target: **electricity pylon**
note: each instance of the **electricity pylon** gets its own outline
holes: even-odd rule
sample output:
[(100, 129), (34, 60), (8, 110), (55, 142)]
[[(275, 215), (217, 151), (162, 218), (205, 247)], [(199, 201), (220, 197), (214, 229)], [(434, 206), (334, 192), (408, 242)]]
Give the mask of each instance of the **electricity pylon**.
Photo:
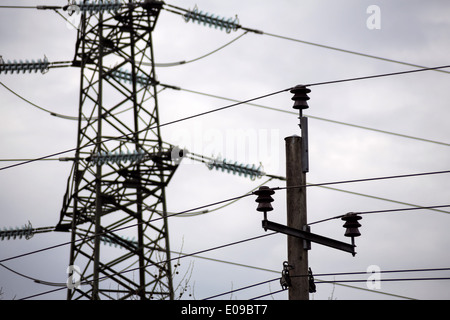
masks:
[[(71, 231), (70, 265), (78, 274), (71, 274), (69, 280), (79, 278), (77, 283), (68, 283), (67, 299), (173, 299), (173, 290), (165, 190), (178, 165), (171, 157), (172, 148), (162, 141), (159, 125), (157, 90), (152, 43), (152, 36), (163, 2), (152, 0), (138, 2), (97, 2), (89, 4), (82, 2), (72, 10), (81, 14), (73, 65), (81, 68), (77, 149), (72, 170), (69, 178), (58, 225), (56, 231)], [(103, 240), (120, 244), (125, 251), (100, 246)]]

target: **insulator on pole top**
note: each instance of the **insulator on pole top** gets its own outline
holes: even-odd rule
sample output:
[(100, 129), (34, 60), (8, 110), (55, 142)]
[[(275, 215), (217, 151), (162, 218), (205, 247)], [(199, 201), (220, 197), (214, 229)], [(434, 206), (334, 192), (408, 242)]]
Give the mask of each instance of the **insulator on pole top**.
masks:
[(302, 109), (306, 109), (309, 108), (307, 101), (310, 99), (307, 94), (311, 92), (312, 91), (303, 85), (298, 85), (296, 86), (289, 91), (295, 95), (292, 98), (294, 101), (293, 109), (299, 109), (301, 113)]
[(195, 6), (194, 9), (190, 10), (185, 14), (184, 13), (184, 18), (186, 22), (192, 21), (193, 22), (197, 21), (200, 25), (202, 22), (204, 26), (208, 25), (209, 27), (213, 27), (218, 28), (222, 30), (224, 29), (228, 33), (232, 32), (230, 31), (235, 31), (240, 28), (239, 21), (237, 15), (233, 18), (224, 18), (207, 13), (202, 13), (204, 12), (198, 10), (197, 6)]
[(3, 59), (0, 59), (0, 74), (4, 72), (6, 75), (9, 71), (12, 75), (15, 72), (20, 73), (20, 72), (24, 73), (26, 72), (31, 73), (33, 70), (36, 74), (39, 70), (43, 74), (47, 72), (49, 68), (50, 64), (46, 56), (44, 56), (44, 59), (32, 60), (31, 61), (27, 60), (24, 61), (19, 59), (19, 63), (17, 60), (11, 61), (9, 60), (5, 63)]

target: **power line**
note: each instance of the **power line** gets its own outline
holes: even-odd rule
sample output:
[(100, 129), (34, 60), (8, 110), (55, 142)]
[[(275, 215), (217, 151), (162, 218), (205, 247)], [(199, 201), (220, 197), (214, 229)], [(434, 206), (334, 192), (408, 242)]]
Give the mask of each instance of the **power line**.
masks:
[[(243, 240), (212, 248), (204, 250), (189, 254), (179, 253), (183, 255), (170, 260), (175, 260), (186, 257), (192, 256), (198, 258), (205, 258), (196, 256), (197, 255), (205, 252), (214, 250), (228, 246), (245, 242), (266, 236), (267, 235), (263, 235)], [(450, 268), (430, 268), (426, 269), (412, 269), (390, 270), (385, 270), (379, 272), (381, 273), (406, 272), (442, 271), (450, 270)], [(57, 286), (65, 286), (65, 284), (56, 283), (39, 280), (19, 273), (3, 265), (0, 265), (11, 271), (34, 281), (41, 284)], [(327, 276), (346, 275), (367, 274), (367, 270), (366, 272), (351, 272), (329, 273), (325, 273), (317, 274), (314, 276)], [(243, 288), (230, 291), (222, 294), (207, 298), (206, 299), (212, 298), (229, 293), (239, 291), (244, 289), (253, 287), (257, 285), (269, 282), (278, 279), (278, 278), (271, 280), (267, 281), (255, 285), (247, 286)], [(31, 296), (23, 299), (26, 299), (49, 293), (55, 292), (60, 289), (52, 290), (36, 295)], [(360, 282), (358, 281), (352, 280), (350, 281), (334, 281), (337, 282)], [(128, 272), (137, 270), (138, 268), (128, 270), (122, 272)], [(326, 283), (327, 281), (320, 280), (319, 283)], [(424, 280), (431, 280), (431, 278), (427, 278)], [(217, 259), (213, 259), (211, 260), (217, 261)], [(390, 295), (392, 295), (388, 293), (382, 293)], [(272, 271), (270, 270), (263, 269), (267, 271)], [(352, 288), (361, 289), (356, 287)], [(224, 262), (223, 260), (218, 262)], [(250, 265), (245, 267), (251, 267)], [(299, 276), (305, 276), (304, 274)], [(435, 280), (439, 278), (433, 278)]]
[[(275, 278), (242, 287), (218, 294), (202, 299), (203, 300), (207, 300), (219, 297), (224, 295), (233, 293), (252, 288), (275, 281), (280, 279), (280, 277)], [(426, 269), (409, 269), (387, 270), (381, 270), (377, 273), (383, 274), (388, 273), (398, 273), (421, 272), (428, 272), (445, 271), (449, 271), (450, 268), (428, 268)], [(327, 273), (314, 274), (314, 277), (333, 276), (361, 275), (366, 274), (364, 275), (371, 274), (366, 271), (362, 271), (360, 272), (349, 272)], [(446, 277), (433, 277), (431, 278), (414, 278), (380, 279), (386, 281), (408, 281), (419, 280), (417, 281), (426, 280), (450, 280), (450, 278)], [(330, 283), (353, 282), (367, 282), (367, 279), (363, 280), (335, 280), (331, 281), (318, 279), (315, 283)], [(411, 298), (383, 292), (383, 294), (391, 295), (402, 298), (407, 299), (414, 299)], [(307, 277), (310, 275), (290, 275), (290, 277)], [(382, 293), (374, 290), (368, 290), (377, 293)], [(258, 297), (263, 297), (267, 295), (263, 295)], [(357, 287), (353, 287), (353, 288), (361, 289)], [(269, 295), (273, 293), (267, 294)]]
[[(185, 217), (190, 217), (205, 214), (210, 213), (216, 211), (233, 204), (238, 201), (242, 199), (244, 197), (240, 197), (231, 201), (216, 208), (210, 210), (208, 209), (200, 211), (190, 212), (189, 214), (185, 215), (184, 214), (180, 215), (176, 214), (176, 216)], [(274, 178), (272, 177), (269, 178), (269, 179), (262, 183), (257, 186), (248, 192), (247, 193), (248, 195), (252, 195), (254, 191), (260, 187), (261, 186), (269, 182)]]
[[(188, 120), (220, 111), (228, 109), (253, 101), (261, 99), (275, 95), (284, 92), (289, 91), (291, 88), (281, 90), (277, 91), (254, 98), (249, 99), (241, 102), (232, 104), (214, 109), (171, 121), (151, 127), (143, 129), (134, 133), (126, 134), (119, 137), (107, 139), (103, 140), (102, 143), (106, 142), (110, 140), (115, 140), (119, 138), (124, 138), (132, 134), (135, 134), (150, 130), (152, 130)], [(37, 161), (52, 157), (58, 156), (70, 152), (72, 152), (97, 145), (92, 143), (79, 148), (74, 148), (51, 154), (19, 163), (0, 168), (0, 172), (2, 170), (8, 169), (26, 164)]]
[(22, 273), (16, 271), (8, 267), (1, 263), (0, 262), (0, 266), (13, 273), (27, 279), (31, 280), (36, 283), (46, 285), (52, 286), (56, 286), (60, 287), (61, 286), (65, 286), (66, 284), (61, 283), (57, 283), (46, 281), (32, 277), (26, 275)]
[[(428, 67), (420, 65), (402, 61), (373, 55), (340, 48), (332, 46), (317, 43), (294, 38), (275, 34), (263, 31), (250, 28), (246, 28), (239, 24), (232, 24), (236, 29), (240, 29), (257, 34), (264, 35), (272, 37), (295, 42), (318, 47), (331, 50), (345, 53), (378, 60), (393, 63), (414, 67), (423, 69)], [(165, 8), (165, 10), (183, 16), (186, 20), (186, 16), (198, 15), (196, 10), (190, 10), (167, 4), (171, 8), (182, 11), (183, 12), (179, 12), (175, 11)], [(204, 25), (205, 24), (215, 25), (214, 21), (207, 21), (203, 21)], [(445, 70), (433, 69), (434, 71), (441, 72), (449, 74), (450, 72)], [(215, 19), (211, 16), (209, 17), (208, 14), (202, 14), (207, 18)]]
[[(279, 273), (278, 271), (252, 266), (216, 259), (206, 257), (198, 256), (197, 253), (192, 254), (188, 254), (181, 252), (173, 252), (181, 255), (181, 259), (185, 256), (191, 256), (197, 258), (209, 260), (217, 262), (230, 264), (259, 270), (272, 272), (275, 273)], [(450, 270), (450, 268), (430, 268), (426, 269), (411, 269), (389, 270), (380, 270), (379, 273), (387, 273), (410, 272), (419, 272), (442, 271), (446, 271)], [(2, 266), (10, 271), (28, 279), (32, 280), (37, 283), (46, 285), (55, 286), (65, 286), (66, 284), (57, 283), (45, 281), (30, 277), (22, 274), (11, 269), (7, 267), (2, 264), (0, 264)], [(247, 286), (242, 288), (229, 291), (206, 298), (204, 300), (210, 299), (227, 294), (239, 291), (273, 281), (280, 278), (275, 278), (275, 279), (258, 283), (253, 285)], [(367, 270), (362, 272), (347, 272), (329, 273), (325, 273), (315, 274), (315, 276), (337, 276), (350, 275), (367, 274)], [(372, 292), (395, 296), (400, 297), (406, 299), (413, 299), (408, 297), (396, 295), (378, 291), (380, 290), (375, 291), (357, 287), (347, 286), (352, 288), (359, 289), (367, 290)], [(370, 211), (362, 213), (372, 213), (379, 212), (381, 211)], [(297, 277), (308, 276), (306, 275), (300, 275), (298, 276), (292, 275), (292, 277)], [(392, 211), (396, 211), (395, 210), (380, 210), (383, 212)]]
[(264, 281), (250, 285), (236, 289), (232, 290), (219, 294), (202, 299), (203, 300), (209, 300), (214, 298), (219, 297), (224, 295), (233, 293), (252, 288), (265, 284), (281, 279), (278, 277), (276, 278)]
[(5, 83), (0, 82), (0, 86), (1, 85), (6, 89), (24, 101), (33, 106), (43, 111), (48, 113), (53, 116), (67, 119), (74, 120), (78, 120), (78, 117), (74, 117), (60, 114), (49, 110), (42, 107), (30, 101), (11, 89), (4, 84)]
[(42, 111), (46, 112), (53, 116), (69, 120), (78, 120), (79, 118), (77, 117), (60, 114), (49, 110), (38, 105), (32, 102), (25, 98), (21, 95), (11, 89), (4, 84), (5, 83), (0, 82), (0, 86), (1, 85), (6, 89), (24, 101), (33, 106), (37, 108)]
[(282, 187), (278, 187), (270, 188), (273, 190), (282, 190), (290, 188), (298, 188), (309, 187), (324, 186), (337, 184), (356, 183), (362, 182), (375, 181), (393, 179), (413, 177), (432, 175), (441, 174), (445, 174), (450, 173), (450, 170), (443, 170), (445, 171), (440, 171), (428, 172), (408, 174), (388, 176), (376, 177), (359, 179), (338, 181), (322, 183), (313, 184), (309, 184), (298, 186)]
[[(428, 268), (410, 269), (406, 269), (384, 270), (380, 270), (376, 272), (380, 274), (391, 273), (402, 273), (423, 272), (429, 272), (446, 271), (450, 271), (450, 267), (444, 267), (440, 268)], [(371, 274), (370, 272), (364, 271), (358, 271), (354, 272), (346, 272), (326, 273), (322, 273), (314, 274), (314, 278), (316, 276), (324, 277), (325, 276), (342, 276), (367, 274)], [(290, 275), (290, 277), (307, 277), (310, 275)]]
[[(448, 146), (450, 146), (450, 143), (448, 143), (427, 139), (422, 138), (384, 130), (368, 127), (330, 119), (309, 115), (304, 115), (309, 118), (338, 124), (357, 128), (376, 132), (407, 138), (425, 142), (433, 143)], [(238, 102), (239, 100), (212, 94), (197, 91), (174, 86), (170, 88), (174, 90), (178, 90), (215, 98), (224, 100)], [(295, 112), (272, 107), (253, 103), (247, 103), (247, 105), (270, 110), (291, 114), (298, 116), (298, 112)]]
[[(248, 31), (246, 31), (240, 35), (227, 43), (212, 51), (197, 58), (185, 61), (186, 60), (176, 62), (166, 63), (154, 63), (155, 67), (170, 67), (182, 65), (198, 61), (211, 55), (221, 50), (235, 42), (248, 33)], [(144, 62), (141, 64), (146, 65), (151, 65)]]
[[(450, 212), (448, 211), (438, 209), (440, 206), (430, 207), (424, 208), (423, 206), (407, 202), (404, 202), (367, 194), (328, 186), (311, 183), (314, 186), (335, 191), (337, 191), (351, 194), (364, 197), (380, 200), (388, 202), (410, 206), (420, 209), (425, 209), (438, 212), (450, 214)], [(239, 200), (238, 198), (230, 203), (226, 204), (214, 209), (210, 210), (205, 210), (194, 212), (190, 212), (184, 215), (179, 215), (182, 217), (189, 217), (209, 213), (223, 208), (230, 205), (235, 202)], [(278, 176), (267, 174), (264, 175), (270, 178), (260, 185), (265, 184), (274, 179), (285, 180), (285, 177)], [(68, 161), (75, 160), (72, 158), (53, 158), (51, 159), (44, 159), (42, 160), (63, 161)], [(0, 163), (2, 161), (8, 162), (7, 161), (17, 162), (15, 161), (28, 161), (33, 159), (0, 159)], [(170, 215), (173, 214), (178, 215), (175, 213), (169, 213)], [(329, 220), (328, 218), (323, 221)]]
[[(243, 240), (204, 250), (189, 254), (184, 254), (183, 256), (171, 259), (177, 259), (186, 257), (193, 256), (213, 250), (214, 250), (245, 242), (267, 236), (272, 235), (277, 233), (275, 232), (266, 234)], [(21, 257), (41, 252), (63, 246), (72, 243), (72, 241), (53, 246), (31, 252), (12, 257), (6, 259), (0, 260), (0, 263)], [(383, 271), (386, 272), (410, 272), (425, 271), (425, 269), (414, 269), (416, 270), (411, 270)], [(374, 213), (394, 211), (399, 211), (403, 209), (394, 209), (392, 210), (386, 210), (370, 211), (364, 212), (367, 213)], [(353, 272), (351, 273), (345, 273), (323, 274), (317, 274), (317, 276), (334, 275), (353, 274), (357, 274)], [(178, 213), (169, 216), (173, 216), (192, 211), (197, 210), (205, 206), (200, 207)], [(438, 269), (436, 268), (434, 269), (428, 269), (427, 271), (445, 270), (450, 268), (442, 268)], [(211, 204), (206, 206), (210, 206), (218, 203), (222, 203), (226, 201), (231, 201), (229, 199)], [(133, 226), (128, 226), (114, 230), (115, 231), (126, 229)], [(238, 197), (230, 199), (233, 200), (247, 196), (252, 194), (248, 194)], [(90, 239), (84, 238), (75, 241), (87, 241)], [(134, 271), (140, 268), (128, 270), (125, 272)], [(97, 236), (95, 235), (88, 237), (91, 238)], [(42, 284), (48, 284), (48, 282), (44, 283)]]
[[(264, 35), (272, 37), (295, 42), (318, 47), (336, 51), (350, 54), (378, 60), (424, 69), (427, 69), (435, 71), (449, 74), (450, 72), (445, 70), (439, 70), (443, 68), (428, 68), (424, 66), (407, 62), (392, 59), (373, 55), (340, 48), (308, 41), (285, 36), (275, 34), (263, 31), (245, 27), (236, 24), (236, 27), (245, 31), (246, 32), (237, 38), (239, 38), (248, 32), (252, 32), (256, 34)], [(53, 10), (61, 15), (58, 10), (62, 9), (67, 10), (67, 6), (64, 7), (60, 6), (0, 6), (0, 8), (10, 8), (33, 9), (49, 9)], [(179, 12), (164, 8), (167, 11), (177, 14), (182, 15), (184, 18), (186, 14), (192, 13), (192, 11), (187, 9), (178, 7), (170, 4), (165, 4), (174, 9), (180, 10), (184, 12), (184, 13)], [(180, 61), (182, 62), (174, 63), (175, 65), (182, 64), (188, 62)], [(228, 45), (227, 43), (226, 45), (212, 52), (213, 53), (219, 50)], [(208, 54), (192, 61), (195, 61), (208, 55)], [(173, 65), (170, 62), (167, 66)], [(236, 39), (231, 42), (233, 42), (238, 39)]]
[(5, 5), (1, 5), (0, 8), (5, 9), (37, 9), (37, 6), (19, 6)]
[[(321, 83), (324, 84), (329, 84), (327, 83)], [(332, 82), (335, 83), (337, 82)], [(362, 78), (361, 77), (361, 79), (362, 79)]]
[(426, 71), (438, 70), (450, 67), (450, 65), (444, 65), (442, 66), (425, 68), (414, 70), (409, 70), (398, 72), (379, 74), (368, 76), (364, 76), (344, 79), (340, 79), (331, 81), (318, 82), (305, 85), (306, 87), (317, 86), (347, 82), (364, 80), (385, 77), (408, 74)]
[[(434, 278), (408, 278), (386, 279), (382, 279), (376, 280), (382, 282), (390, 282), (413, 281), (439, 281), (450, 280), (450, 277), (436, 277)], [(316, 284), (330, 283), (335, 284), (350, 283), (354, 283), (367, 282), (367, 279), (356, 279), (352, 280), (323, 280), (325, 281), (319, 280), (313, 282)], [(285, 288), (277, 291), (261, 295), (248, 300), (254, 300), (258, 299), (285, 291)], [(392, 294), (386, 294), (388, 295), (401, 298), (412, 300), (417, 300), (415, 299), (406, 297), (398, 295)]]
[[(42, 107), (36, 104), (25, 98), (21, 95), (11, 89), (1, 82), (0, 81), (0, 85), (1, 85), (9, 91), (24, 101), (33, 106), (43, 111), (48, 113), (52, 116), (63, 119), (68, 120), (78, 121), (79, 120), (79, 116), (71, 116), (58, 113), (52, 111)], [(134, 107), (129, 107), (129, 108), (119, 111), (113, 114), (108, 114), (104, 116), (104, 118), (111, 117), (109, 116), (114, 116), (132, 109)], [(97, 117), (90, 117), (88, 118), (84, 116), (82, 116), (81, 120), (84, 121), (89, 121), (96, 120), (99, 118)], [(159, 93), (167, 88), (171, 88), (171, 86), (165, 85), (164, 86), (163, 84), (164, 88), (157, 92)]]
[(264, 297), (269, 296), (280, 293), (286, 290), (284, 289), (280, 289), (280, 290), (272, 292), (270, 292), (266, 294), (255, 297), (254, 297), (248, 300), (256, 300)]
[(435, 206), (427, 206), (415, 208), (406, 208), (398, 209), (382, 210), (378, 210), (361, 212), (357, 212), (357, 214), (362, 215), (366, 214), (381, 213), (391, 212), (408, 211), (413, 210), (428, 209), (441, 208), (446, 207), (450, 207), (450, 205), (437, 205)]
[[(428, 278), (403, 278), (383, 279), (378, 279), (376, 280), (382, 282), (401, 281), (435, 281), (450, 280), (450, 277), (432, 277)], [(351, 280), (327, 280), (315, 281), (315, 283), (341, 283), (345, 282), (350, 283), (363, 282), (367, 282), (367, 279), (355, 279)]]
[[(295, 42), (318, 47), (331, 50), (350, 54), (383, 61), (419, 68), (426, 68), (425, 66), (388, 58), (373, 55), (340, 48), (336, 47), (313, 42), (275, 34), (263, 31), (250, 28), (244, 27), (240, 25), (235, 25), (246, 32), (244, 33), (251, 32), (272, 37)], [(31, 9), (50, 9), (55, 11), (67, 8), (60, 6), (0, 6), (0, 8), (8, 8)], [(184, 16), (187, 13), (191, 13), (192, 11), (187, 9), (178, 7), (170, 4), (165, 4), (174, 9), (180, 10), (184, 12), (184, 13), (179, 12), (163, 8), (167, 11)], [(444, 70), (432, 69), (439, 72), (448, 73), (450, 72)]]
[[(416, 299), (408, 297), (390, 293), (383, 292), (378, 290), (372, 290), (353, 286), (344, 284), (343, 282), (367, 282), (367, 280), (354, 280), (332, 281), (326, 281), (318, 280), (313, 283), (319, 284), (322, 283), (334, 283), (332, 284), (348, 287), (353, 289), (357, 289), (385, 295), (406, 299), (411, 300), (416, 300)], [(415, 281), (424, 280), (450, 280), (450, 278), (415, 278), (411, 279), (383, 279), (379, 281), (412, 281), (417, 280)], [(21, 300), (26, 300), (40, 296), (56, 292), (65, 288), (63, 287), (36, 294), (20, 299)], [(280, 290), (272, 292), (249, 299), (250, 300), (254, 300), (275, 294), (285, 291), (284, 289), (280, 289)]]
[[(16, 158), (9, 158), (7, 159), (0, 159), (0, 162), (20, 162), (33, 160), (34, 159)], [(46, 159), (42, 159), (42, 161), (60, 161), (59, 158), (48, 158)]]
[[(446, 207), (450, 207), (450, 205), (438, 205), (436, 206), (429, 206), (410, 208), (391, 209), (383, 210), (368, 211), (362, 212), (352, 212), (359, 215), (378, 213), (398, 212), (403, 211), (419, 210), (428, 209), (442, 208)], [(342, 218), (344, 215), (338, 215), (340, 216), (336, 216), (321, 220), (309, 223), (307, 224), (310, 225), (319, 223), (336, 219)]]
[[(278, 232), (269, 233), (240, 240), (214, 247), (202, 250), (192, 253), (177, 257), (172, 258), (165, 261), (162, 261), (155, 264), (162, 264), (188, 257), (193, 256), (207, 252), (220, 249), (231, 246), (251, 241), (259, 239), (273, 235)], [(136, 271), (143, 267), (135, 267), (137, 268), (130, 269), (123, 271), (114, 273), (107, 276), (100, 277), (99, 280), (104, 280), (112, 276), (126, 273)], [(64, 289), (66, 287), (62, 287), (57, 289), (37, 294), (21, 299), (21, 300), (25, 300), (34, 297), (54, 292), (60, 290)], [(79, 283), (81, 285), (89, 283), (89, 281)], [(1, 260), (0, 263), (4, 261), (5, 260)]]
[[(191, 257), (208, 260), (216, 262), (228, 264), (247, 268), (279, 274), (280, 271), (248, 265), (240, 263), (233, 262), (221, 260), (213, 258), (195, 255)], [(349, 285), (344, 284), (336, 283), (336, 285), (346, 287), (353, 289), (361, 290), (366, 291), (373, 293), (391, 296), (411, 300), (416, 300), (413, 298), (399, 295), (378, 290), (376, 290)], [(444, 268), (439, 269), (425, 269), (430, 271), (435, 270), (444, 270)], [(184, 255), (184, 253), (180, 252), (175, 252), (173, 253)], [(395, 272), (394, 270), (390, 272)], [(231, 293), (230, 291), (226, 293)], [(278, 279), (280, 278), (275, 278)], [(219, 294), (222, 295), (224, 294)]]
[[(405, 205), (414, 207), (418, 208), (422, 208), (423, 206), (407, 202), (399, 201), (386, 198), (367, 194), (338, 188), (336, 188), (328, 186), (316, 186), (318, 187), (331, 190), (336, 191), (342, 192), (354, 195), (361, 196), (369, 198), (388, 202)], [(445, 213), (450, 213), (449, 211), (442, 210), (434, 208), (431, 209), (428, 209), (428, 210)]]
[[(210, 251), (245, 242), (257, 239), (274, 234), (277, 232), (266, 234), (230, 243), (212, 248), (203, 250), (194, 253), (188, 254), (184, 254), (183, 256), (170, 259), (173, 260), (196, 255)], [(11, 271), (14, 271), (1, 264), (3, 262), (27, 255), (36, 253), (51, 249), (72, 243), (73, 242), (69, 242), (54, 246), (53, 246), (39, 250), (13, 257), (1, 260), (0, 263), (0, 265)], [(431, 269), (419, 269), (397, 270), (393, 270), (381, 271), (385, 273), (400, 272), (408, 272), (431, 271), (437, 271), (450, 270), (450, 268), (435, 268)], [(334, 273), (316, 274), (316, 276), (346, 275), (362, 274), (368, 272), (346, 272), (344, 273)], [(26, 277), (38, 283), (50, 285), (62, 285), (54, 283), (40, 280), (31, 277), (25, 276)], [(393, 211), (398, 209), (393, 210), (388, 210), (368, 211), (364, 213), (373, 213)], [(327, 281), (329, 282), (358, 282), (358, 280), (351, 280), (353, 281)], [(134, 271), (140, 268), (136, 268), (134, 269), (127, 270), (123, 272), (126, 272)], [(439, 278), (428, 278), (423, 280), (436, 280)], [(44, 294), (56, 291), (52, 290), (45, 293)], [(320, 281), (320, 283), (325, 283), (326, 281)], [(199, 208), (191, 209), (192, 210), (196, 210)], [(22, 276), (24, 275), (14, 272), (16, 273)], [(86, 238), (81, 240), (86, 241)], [(127, 227), (123, 228), (120, 229), (129, 228)]]
[[(106, 232), (101, 232), (90, 236), (86, 236), (85, 238), (76, 240), (74, 241), (70, 241), (40, 249), (8, 258), (1, 259), (0, 262), (1, 263), (15, 259), (34, 254), (42, 252), (60, 247), (74, 243), (80, 241), (88, 241), (96, 237), (96, 236), (100, 236), (106, 234)], [(154, 222), (166, 218), (184, 214), (190, 212), (199, 210), (203, 208), (220, 204), (238, 199), (253, 195), (250, 193), (239, 196), (219, 201), (187, 210), (186, 210), (159, 218), (153, 219), (147, 222)], [(113, 231), (120, 231), (128, 229), (132, 227), (136, 227), (138, 224), (131, 225), (114, 229)]]
[[(401, 175), (369, 178), (352, 180), (338, 181), (316, 184), (309, 184), (302, 186), (283, 187), (279, 187), (271, 188), (273, 190), (283, 190), (289, 188), (296, 188), (329, 185), (334, 184), (349, 183), (367, 181), (372, 181), (389, 179), (411, 177), (440, 174), (450, 173), (450, 170), (446, 171), (440, 171), (420, 173)], [(202, 206), (169, 215), (166, 217), (170, 217), (179, 215), (194, 211), (197, 211), (203, 208), (224, 203), (227, 202), (232, 201), (253, 195), (253, 193), (248, 193), (243, 195), (231, 198)], [(0, 263), (14, 259), (32, 254), (37, 253), (62, 246), (67, 245), (72, 243), (72, 241), (68, 242), (46, 248), (23, 254), (17, 256), (4, 259), (0, 260)], [(132, 226), (127, 226), (116, 229), (113, 231), (117, 231), (127, 229), (137, 225), (130, 225)], [(151, 222), (159, 220), (165, 218), (163, 217), (151, 220)], [(90, 236), (93, 237), (104, 234), (105, 233), (101, 233)], [(426, 207), (422, 207), (421, 209), (426, 209)], [(398, 211), (399, 209), (393, 209)], [(380, 210), (376, 212), (382, 212)], [(374, 213), (375, 211), (370, 212)]]
[[(282, 39), (296, 42), (328, 49), (341, 52), (360, 56), (379, 60), (398, 64), (415, 67), (420, 68), (427, 68), (424, 66), (410, 63), (402, 61), (391, 59), (373, 55), (358, 52), (326, 45), (321, 44), (307, 41), (293, 38), (274, 34), (263, 32), (263, 34), (269, 36)], [(434, 69), (433, 70), (440, 72), (446, 73), (450, 73), (449, 71)]]
[[(251, 102), (257, 100), (265, 98), (285, 92), (289, 91), (293, 88), (291, 87), (253, 98), (236, 103), (203, 112), (182, 118), (171, 121), (165, 123), (141, 130), (133, 134), (139, 133), (145, 131), (163, 127), (195, 118), (203, 116), (228, 109)], [(406, 74), (414, 72), (419, 72), (423, 71), (436, 70), (442, 68), (446, 68), (450, 67), (450, 65), (444, 66), (415, 70), (393, 73), (375, 75), (364, 77), (354, 78), (350, 78), (325, 82), (312, 83), (304, 86), (309, 86), (322, 85), (343, 82), (354, 81), (373, 78)], [(0, 168), (0, 171), (29, 163), (40, 160), (70, 152), (83, 149), (83, 148), (90, 147), (94, 146), (96, 144), (89, 144), (79, 148), (74, 148), (63, 151), (38, 158), (4, 167)], [(126, 134), (122, 136), (114, 139), (127, 137), (131, 134)], [(107, 139), (101, 142), (106, 142), (112, 139)]]
[[(354, 289), (365, 291), (373, 293), (385, 295), (408, 300), (417, 300), (417, 299), (409, 297), (391, 293), (386, 292), (378, 290), (355, 286), (350, 285), (342, 283), (336, 282), (338, 283), (333, 283), (333, 285), (336, 285), (349, 288)], [(316, 277), (316, 279), (320, 281), (320, 279), (317, 279)]]

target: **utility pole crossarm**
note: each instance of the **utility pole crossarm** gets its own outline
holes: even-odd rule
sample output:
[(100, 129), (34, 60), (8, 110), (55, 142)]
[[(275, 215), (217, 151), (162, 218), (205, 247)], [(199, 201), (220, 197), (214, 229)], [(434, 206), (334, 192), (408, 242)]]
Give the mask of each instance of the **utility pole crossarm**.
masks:
[(306, 231), (296, 229), (292, 228), (273, 222), (267, 220), (263, 220), (262, 225), (265, 230), (269, 230), (279, 232), (287, 235), (296, 237), (308, 241), (320, 244), (340, 250), (351, 253), (354, 255), (356, 254), (354, 245), (349, 244), (336, 240)]

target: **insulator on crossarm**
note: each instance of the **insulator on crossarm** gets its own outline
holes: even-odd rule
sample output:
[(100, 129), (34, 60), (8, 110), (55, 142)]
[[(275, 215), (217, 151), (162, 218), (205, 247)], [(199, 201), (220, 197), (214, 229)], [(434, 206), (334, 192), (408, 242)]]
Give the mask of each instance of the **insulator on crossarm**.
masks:
[[(131, 84), (132, 82), (132, 76), (131, 72), (128, 71), (123, 69), (120, 69), (112, 71), (111, 72), (107, 77), (108, 78), (112, 78), (116, 80), (117, 81)], [(136, 83), (141, 86), (145, 87), (155, 83), (155, 81), (147, 75), (141, 72), (136, 75)]]
[[(362, 226), (361, 225), (358, 221), (362, 219), (362, 217), (353, 212), (349, 212), (341, 218), (341, 219), (346, 222), (344, 223), (343, 227), (346, 228), (345, 236), (351, 238), (352, 245), (355, 246), (355, 242), (354, 239), (355, 237), (359, 237), (361, 234), (358, 228)], [(355, 253), (353, 253), (354, 257)]]
[(237, 162), (231, 163), (224, 159), (222, 160), (216, 159), (207, 163), (207, 167), (211, 170), (215, 168), (216, 170), (220, 170), (224, 172), (241, 175), (245, 177), (249, 176), (251, 180), (255, 180), (256, 178), (260, 178), (265, 174), (262, 170), (262, 164), (258, 168), (254, 165), (250, 165), (238, 164)]
[(34, 230), (32, 227), (31, 223), (29, 221), (28, 225), (25, 225), (22, 227), (8, 228), (10, 229), (4, 228), (2, 229), (4, 230), (0, 230), (0, 240), (2, 240), (3, 241), (6, 237), (6, 240), (10, 240), (11, 238), (14, 240), (17, 238), (21, 239), (23, 237), (28, 240), (29, 239), (34, 235)]
[(362, 226), (361, 225), (358, 221), (363, 217), (357, 215), (356, 213), (348, 213), (341, 218), (345, 222), (343, 226), (346, 230), (345, 235), (347, 237), (351, 237), (351, 238), (360, 236), (361, 234), (358, 228)]
[(218, 28), (221, 30), (225, 29), (226, 32), (229, 33), (232, 31), (236, 31), (240, 26), (239, 24), (239, 20), (237, 16), (233, 19), (234, 18), (228, 18), (228, 19), (217, 16), (216, 17), (212, 14), (204, 13), (198, 9), (196, 5), (191, 11), (190, 9), (188, 13), (184, 14), (184, 18), (186, 22), (192, 21), (193, 22), (197, 21), (200, 25), (202, 22), (204, 26), (208, 25), (209, 27), (213, 27)]
[(146, 152), (143, 150), (134, 150), (136, 151), (121, 152), (117, 151), (113, 153), (114, 152), (107, 152), (105, 151), (98, 153), (93, 154), (89, 157), (86, 160), (94, 165), (102, 165), (108, 163), (114, 163), (112, 164), (120, 163), (126, 163), (128, 162), (133, 163), (140, 162), (145, 160)]
[(105, 245), (109, 245), (110, 247), (114, 246), (115, 248), (119, 247), (118, 248), (122, 249), (123, 247), (124, 242), (128, 243), (131, 246), (135, 248), (137, 248), (137, 242), (134, 237), (130, 239), (129, 237), (121, 237), (121, 241), (119, 241), (109, 237), (101, 236), (100, 239), (100, 241), (104, 243)]
[(255, 194), (259, 197), (255, 200), (258, 204), (257, 211), (266, 213), (273, 210), (273, 208), (271, 204), (274, 200), (271, 196), (275, 193), (272, 189), (266, 186), (261, 186), (259, 189), (253, 192)]
[(9, 60), (5, 63), (2, 58), (0, 62), (0, 74), (4, 72), (6, 75), (9, 71), (12, 75), (15, 72), (20, 73), (20, 72), (24, 73), (26, 72), (31, 73), (33, 70), (36, 74), (39, 70), (43, 74), (47, 72), (49, 68), (50, 64), (47, 58), (44, 55), (44, 60), (40, 59), (36, 61), (34, 60), (29, 61), (25, 59), (25, 62), (21, 60), (18, 63), (17, 60), (11, 61)]
[(120, 9), (122, 5), (120, 0), (107, 0), (90, 1), (88, 0), (84, 2), (82, 1), (75, 1), (68, 5), (63, 8), (64, 10), (68, 11), (69, 15), (75, 13), (80, 14), (78, 13), (84, 12), (89, 14), (93, 14), (101, 12), (110, 12), (108, 13), (116, 12)]

